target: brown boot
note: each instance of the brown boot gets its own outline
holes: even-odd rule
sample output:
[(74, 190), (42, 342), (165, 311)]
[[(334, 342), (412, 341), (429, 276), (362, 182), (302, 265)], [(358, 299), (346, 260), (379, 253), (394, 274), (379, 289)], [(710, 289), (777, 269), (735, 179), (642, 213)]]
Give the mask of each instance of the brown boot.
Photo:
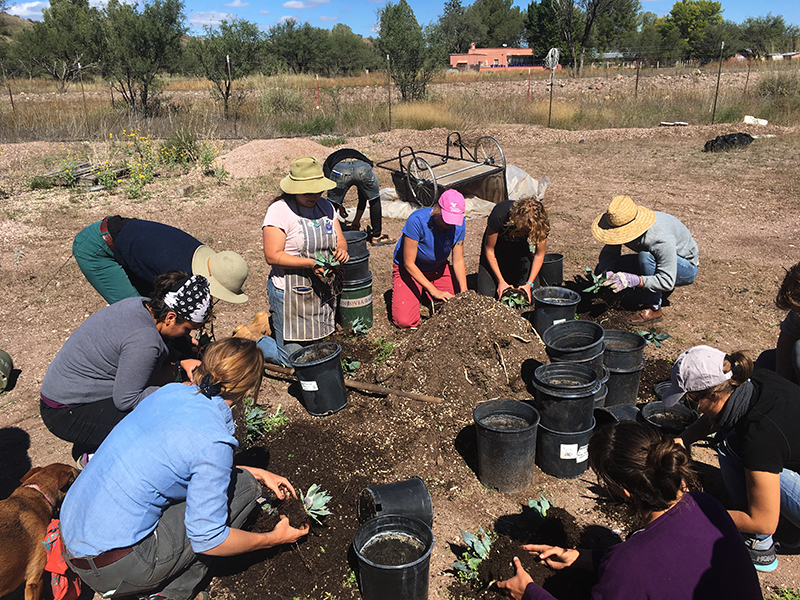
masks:
[(628, 320), (629, 323), (638, 325), (659, 322), (663, 317), (662, 309), (653, 310), (648, 308), (635, 312)]
[(238, 325), (233, 331), (233, 337), (239, 337), (248, 339), (256, 341), (262, 336), (260, 334), (252, 332), (247, 326), (243, 325)]
[(269, 323), (269, 313), (265, 311), (261, 311), (255, 315), (252, 322), (248, 327), (249, 330), (254, 333), (258, 333), (262, 336), (267, 336), (271, 335), (271, 329)]

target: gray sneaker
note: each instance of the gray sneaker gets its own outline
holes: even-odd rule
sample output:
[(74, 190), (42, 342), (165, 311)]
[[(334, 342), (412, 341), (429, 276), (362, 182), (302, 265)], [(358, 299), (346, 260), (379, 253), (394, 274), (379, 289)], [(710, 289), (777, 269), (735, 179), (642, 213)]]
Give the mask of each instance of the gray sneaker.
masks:
[(764, 550), (757, 550), (752, 547), (758, 540), (752, 539), (745, 542), (753, 564), (756, 570), (762, 572), (772, 572), (777, 568), (778, 564), (775, 548), (775, 543), (771, 544), (769, 548)]

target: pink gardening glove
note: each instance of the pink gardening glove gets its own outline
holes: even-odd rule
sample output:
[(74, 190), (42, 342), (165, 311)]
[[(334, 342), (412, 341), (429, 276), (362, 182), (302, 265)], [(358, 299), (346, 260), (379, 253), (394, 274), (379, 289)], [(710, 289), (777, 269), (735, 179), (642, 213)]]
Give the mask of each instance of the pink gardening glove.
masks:
[(641, 282), (641, 278), (635, 274), (622, 272), (612, 273), (608, 272), (607, 275), (608, 279), (602, 284), (605, 286), (611, 286), (614, 292), (618, 293), (629, 287), (637, 287)]

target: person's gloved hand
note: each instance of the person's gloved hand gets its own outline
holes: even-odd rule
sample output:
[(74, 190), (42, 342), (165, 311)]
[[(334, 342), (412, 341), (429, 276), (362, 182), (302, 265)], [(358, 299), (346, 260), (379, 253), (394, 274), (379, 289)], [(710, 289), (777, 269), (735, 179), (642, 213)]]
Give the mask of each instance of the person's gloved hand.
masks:
[(637, 287), (641, 282), (641, 278), (636, 274), (621, 272), (613, 273), (609, 272), (607, 275), (607, 280), (602, 284), (605, 286), (611, 286), (614, 292), (618, 293), (629, 287)]

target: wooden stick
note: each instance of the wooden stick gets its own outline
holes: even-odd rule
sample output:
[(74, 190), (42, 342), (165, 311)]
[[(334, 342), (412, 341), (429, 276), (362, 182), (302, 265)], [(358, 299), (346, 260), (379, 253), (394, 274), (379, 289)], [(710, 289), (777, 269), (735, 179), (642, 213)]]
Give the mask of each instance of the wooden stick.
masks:
[[(369, 393), (384, 395), (394, 394), (398, 396), (418, 401), (433, 403), (442, 403), (444, 398), (435, 397), (409, 392), (374, 384), (357, 381), (349, 379), (344, 380), (346, 387)], [(265, 364), (265, 369), (270, 372), (275, 374), (282, 375), (281, 379), (288, 380), (289, 377), (294, 377), (296, 373), (294, 369), (271, 364)]]

